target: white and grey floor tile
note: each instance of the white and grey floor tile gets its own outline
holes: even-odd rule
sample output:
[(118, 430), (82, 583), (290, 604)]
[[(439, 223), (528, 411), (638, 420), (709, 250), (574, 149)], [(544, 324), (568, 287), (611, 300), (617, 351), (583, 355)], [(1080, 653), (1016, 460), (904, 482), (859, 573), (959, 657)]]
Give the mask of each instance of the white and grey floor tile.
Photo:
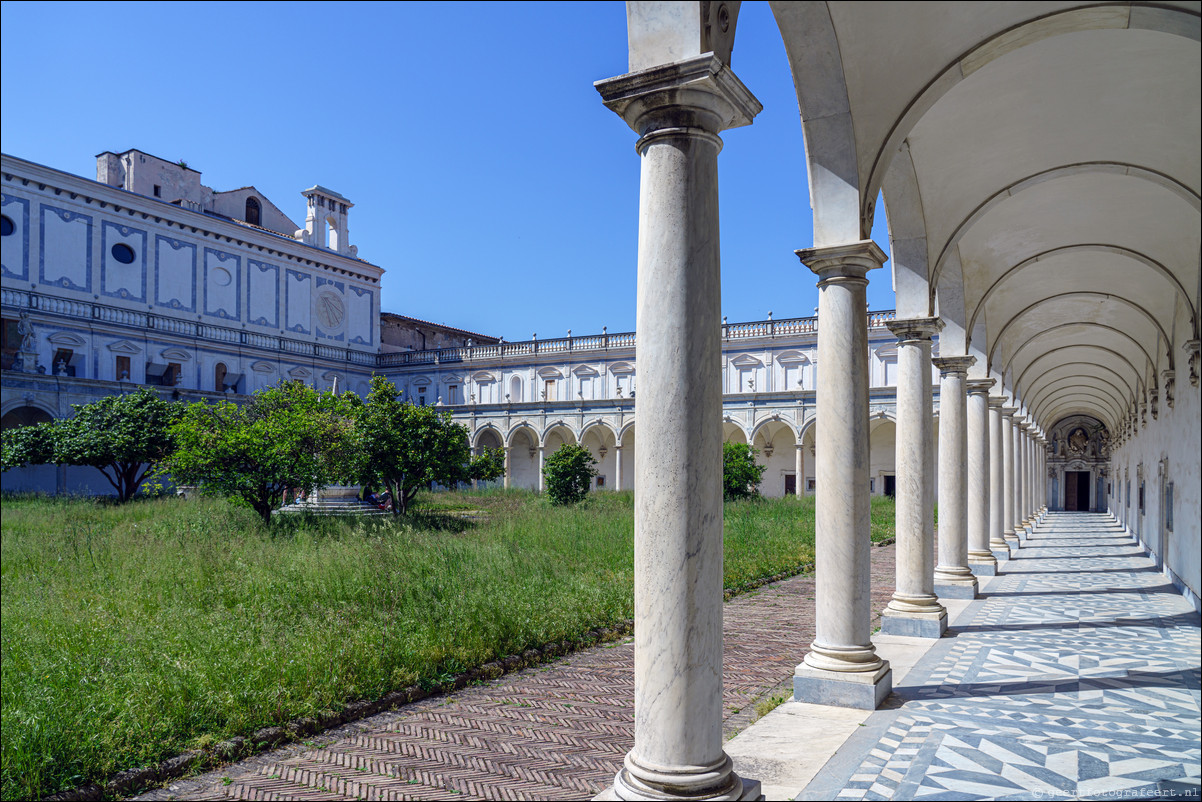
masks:
[(1106, 515), (1051, 513), (1017, 554), (913, 670), (895, 692), (805, 788), (799, 799), (1132, 799), (1199, 798), (1202, 738), (1198, 615)]

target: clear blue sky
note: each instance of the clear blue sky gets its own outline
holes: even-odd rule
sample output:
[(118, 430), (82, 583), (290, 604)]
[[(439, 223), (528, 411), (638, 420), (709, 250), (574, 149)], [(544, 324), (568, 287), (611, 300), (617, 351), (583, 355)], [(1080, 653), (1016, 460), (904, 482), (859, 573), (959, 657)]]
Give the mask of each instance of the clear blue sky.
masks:
[[(253, 184), (301, 225), (305, 214), (301, 189), (320, 183), (353, 200), (349, 235), (362, 257), (385, 268), (382, 309), (513, 339), (634, 328), (639, 165), (633, 132), (602, 104), (592, 82), (627, 71), (624, 3), (49, 3), (3, 2), (0, 29), (0, 120), (4, 153), (92, 178), (95, 153), (135, 148), (200, 169), (203, 183), (219, 190)], [(813, 244), (798, 106), (779, 35), (766, 2), (747, 2), (740, 14), (732, 67), (766, 107), (751, 127), (726, 132), (720, 162), (724, 313), (733, 321), (811, 315), (818, 301), (814, 275), (798, 262), (792, 250)], [(869, 306), (880, 310), (893, 306), (889, 266), (870, 275)], [(882, 211), (873, 237), (888, 250)]]

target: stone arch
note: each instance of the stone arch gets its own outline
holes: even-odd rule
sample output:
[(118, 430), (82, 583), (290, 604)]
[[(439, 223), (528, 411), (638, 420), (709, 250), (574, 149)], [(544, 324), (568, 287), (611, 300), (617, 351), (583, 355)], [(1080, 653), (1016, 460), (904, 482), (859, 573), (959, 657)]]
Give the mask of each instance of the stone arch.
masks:
[[(473, 448), (477, 450), (484, 447), (504, 447), (505, 442), (505, 438), (499, 427), (492, 423), (485, 423), (477, 429), (473, 436)], [(491, 441), (486, 443), (485, 440)]]
[(728, 415), (723, 418), (723, 442), (729, 442), (750, 443), (751, 441), (744, 426)]
[[(557, 420), (547, 425), (540, 438), (540, 446), (549, 449), (549, 453), (564, 444), (574, 445), (578, 443), (576, 436), (569, 425), (564, 420)], [(555, 443), (556, 438), (559, 442)]]
[[(865, 185), (868, 191), (863, 194), (874, 197), (892, 158), (920, 120), (937, 102), (961, 82), (989, 63), (1013, 51), (1048, 38), (1083, 31), (1103, 29), (1142, 29), (1199, 40), (1197, 21), (1188, 11), (1176, 9), (1160, 9), (1153, 13), (1134, 14), (1131, 6), (1115, 4), (1100, 15), (1095, 7), (1075, 8), (1053, 12), (1000, 32), (982, 41), (947, 67), (923, 87), (922, 91), (909, 102), (875, 152)], [(794, 71), (795, 83), (800, 84)]]
[(54, 412), (34, 399), (15, 399), (6, 405), (0, 420), (0, 428), (4, 430), (43, 423), (50, 422), (56, 419)]

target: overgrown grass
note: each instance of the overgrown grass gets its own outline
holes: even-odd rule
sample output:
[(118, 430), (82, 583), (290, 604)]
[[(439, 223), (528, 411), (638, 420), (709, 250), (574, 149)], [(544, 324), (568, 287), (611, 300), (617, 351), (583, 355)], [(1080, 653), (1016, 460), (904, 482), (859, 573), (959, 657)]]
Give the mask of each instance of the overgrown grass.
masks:
[[(210, 498), (145, 500), (120, 507), (88, 500), (5, 498), (0, 553), (0, 648), (3, 799), (25, 798), (104, 779), (119, 770), (152, 763), (205, 743), (321, 712), (414, 683), (436, 684), (461, 670), (547, 642), (578, 639), (588, 628), (615, 623), (632, 615), (632, 495), (596, 493), (578, 508), (553, 508), (534, 494), (494, 492), (432, 496), (419, 513), (401, 521), (288, 517), (265, 529), (253, 513)], [(727, 504), (725, 578), (728, 588), (813, 563), (813, 500)], [(455, 511), (479, 511), (483, 516), (467, 521)]]

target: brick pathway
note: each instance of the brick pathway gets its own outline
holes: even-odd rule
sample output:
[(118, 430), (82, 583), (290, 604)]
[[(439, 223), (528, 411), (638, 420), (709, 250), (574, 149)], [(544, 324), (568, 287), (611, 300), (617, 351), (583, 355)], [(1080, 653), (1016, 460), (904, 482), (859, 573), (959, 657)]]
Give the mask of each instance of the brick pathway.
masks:
[[(143, 795), (144, 800), (232, 798), (259, 800), (292, 799), (500, 799), (591, 798), (611, 783), (633, 741), (633, 647), (630, 639), (602, 645), (445, 696), (435, 697), (332, 730), (324, 734)], [(791, 688), (793, 671), (813, 638), (813, 577), (795, 577), (743, 594), (726, 604), (724, 619), (724, 727), (727, 738), (755, 719), (756, 700)], [(872, 548), (872, 608), (877, 618), (894, 588), (894, 547)]]

